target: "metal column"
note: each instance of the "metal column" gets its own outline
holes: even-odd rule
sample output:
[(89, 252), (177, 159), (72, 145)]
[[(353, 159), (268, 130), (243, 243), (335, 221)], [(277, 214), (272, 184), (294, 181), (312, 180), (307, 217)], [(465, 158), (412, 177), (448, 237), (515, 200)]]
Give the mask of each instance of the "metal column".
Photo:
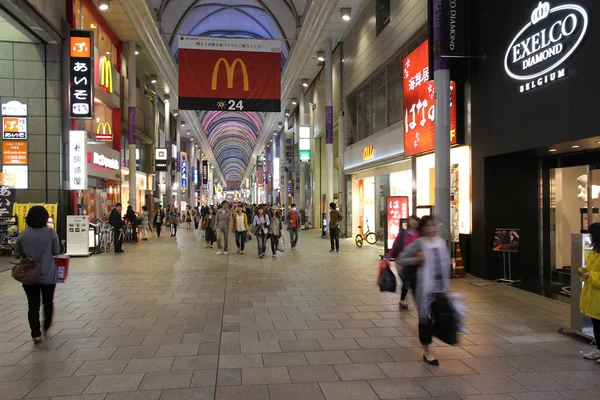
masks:
[(334, 160), (333, 137), (333, 99), (332, 76), (332, 42), (331, 38), (325, 39), (325, 62), (324, 66), (325, 82), (326, 122), (326, 168), (327, 190), (327, 197), (330, 203), (334, 198), (334, 189), (333, 166)]
[(137, 189), (136, 174), (136, 146), (135, 141), (136, 119), (136, 112), (137, 108), (136, 101), (137, 90), (136, 85), (136, 45), (135, 41), (130, 41), (129, 44), (127, 63), (129, 103), (129, 110), (128, 119), (129, 123), (128, 130), (128, 151), (129, 183), (129, 203), (133, 209), (138, 211), (136, 205), (136, 193)]

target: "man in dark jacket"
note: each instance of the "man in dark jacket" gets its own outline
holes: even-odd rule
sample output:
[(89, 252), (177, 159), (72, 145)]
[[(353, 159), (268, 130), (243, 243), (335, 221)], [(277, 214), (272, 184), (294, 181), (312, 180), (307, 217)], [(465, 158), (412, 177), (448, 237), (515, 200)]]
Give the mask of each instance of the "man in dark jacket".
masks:
[(121, 217), (122, 207), (121, 203), (117, 203), (115, 207), (112, 210), (109, 216), (109, 224), (113, 227), (114, 237), (114, 241), (115, 253), (123, 253), (121, 246), (122, 242), (121, 241), (121, 231), (124, 226), (124, 223)]

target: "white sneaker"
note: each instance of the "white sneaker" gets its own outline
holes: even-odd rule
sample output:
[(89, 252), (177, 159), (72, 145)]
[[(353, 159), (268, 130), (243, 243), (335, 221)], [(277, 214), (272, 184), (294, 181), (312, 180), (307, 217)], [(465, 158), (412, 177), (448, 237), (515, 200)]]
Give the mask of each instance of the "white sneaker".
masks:
[(226, 251), (222, 254), (227, 255), (228, 255), (228, 252)]
[(600, 350), (595, 350), (584, 355), (585, 360), (586, 359), (595, 360), (599, 360), (600, 363)]
[(220, 250), (215, 254), (220, 255), (224, 253)]

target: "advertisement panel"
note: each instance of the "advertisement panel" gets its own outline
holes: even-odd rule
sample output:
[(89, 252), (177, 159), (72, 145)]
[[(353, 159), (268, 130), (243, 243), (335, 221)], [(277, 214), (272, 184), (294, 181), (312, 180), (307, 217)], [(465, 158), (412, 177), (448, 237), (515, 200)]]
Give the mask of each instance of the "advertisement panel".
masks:
[(89, 256), (89, 216), (73, 215), (68, 215), (67, 218), (67, 254), (73, 256)]
[(228, 38), (180, 36), (178, 60), (179, 68), (179, 108), (191, 110), (249, 111), (280, 112), (281, 80), (281, 45), (279, 40), (234, 39)]
[(69, 133), (69, 168), (70, 190), (87, 190), (87, 159), (86, 155), (87, 151), (87, 135), (86, 131), (80, 130), (71, 130)]
[[(403, 100), (405, 115), (404, 121), (405, 145), (405, 156), (410, 156), (434, 150), (435, 146), (435, 90), (434, 82), (430, 80), (433, 76), (433, 71), (429, 71), (428, 41), (426, 41), (416, 49), (403, 60)], [(457, 140), (456, 133), (457, 122), (456, 103), (456, 84), (451, 81), (450, 88), (451, 97), (450, 102), (450, 126), (451, 144), (456, 144)]]
[(401, 227), (402, 220), (407, 220), (409, 216), (409, 200), (408, 196), (387, 196), (387, 249), (391, 249), (394, 242), (402, 230), (402, 225)]
[(99, 122), (97, 126), (95, 138), (96, 138), (96, 141), (112, 141), (113, 139), (112, 128), (109, 122)]
[(27, 117), (2, 117), (3, 129), (2, 139), (6, 140), (25, 140), (28, 138), (27, 131)]
[(156, 148), (155, 151), (155, 171), (167, 171), (168, 162), (167, 159), (168, 158), (167, 153), (167, 149), (165, 148)]
[(3, 165), (28, 165), (28, 141), (18, 141), (12, 140), (10, 141), (2, 141), (2, 161)]
[(202, 184), (204, 188), (207, 188), (208, 184), (208, 162), (207, 160), (203, 160), (202, 163)]
[(70, 47), (69, 84), (69, 114), (71, 119), (89, 119), (93, 118), (93, 70), (92, 51), (93, 35), (91, 31), (81, 30), (70, 30), (70, 34), (69, 43)]

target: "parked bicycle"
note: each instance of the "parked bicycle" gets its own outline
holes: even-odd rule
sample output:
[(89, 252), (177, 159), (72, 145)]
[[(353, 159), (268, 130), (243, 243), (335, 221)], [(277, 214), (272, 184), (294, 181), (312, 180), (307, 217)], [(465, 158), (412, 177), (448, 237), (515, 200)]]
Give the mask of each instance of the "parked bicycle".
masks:
[(370, 229), (368, 219), (365, 220), (367, 231), (364, 233), (362, 233), (362, 227), (363, 229), (362, 225), (357, 228), (361, 230), (361, 233), (357, 234), (355, 238), (355, 242), (358, 248), (362, 247), (364, 241), (366, 240), (366, 242), (372, 245), (378, 242), (378, 235), (374, 232), (370, 231)]

